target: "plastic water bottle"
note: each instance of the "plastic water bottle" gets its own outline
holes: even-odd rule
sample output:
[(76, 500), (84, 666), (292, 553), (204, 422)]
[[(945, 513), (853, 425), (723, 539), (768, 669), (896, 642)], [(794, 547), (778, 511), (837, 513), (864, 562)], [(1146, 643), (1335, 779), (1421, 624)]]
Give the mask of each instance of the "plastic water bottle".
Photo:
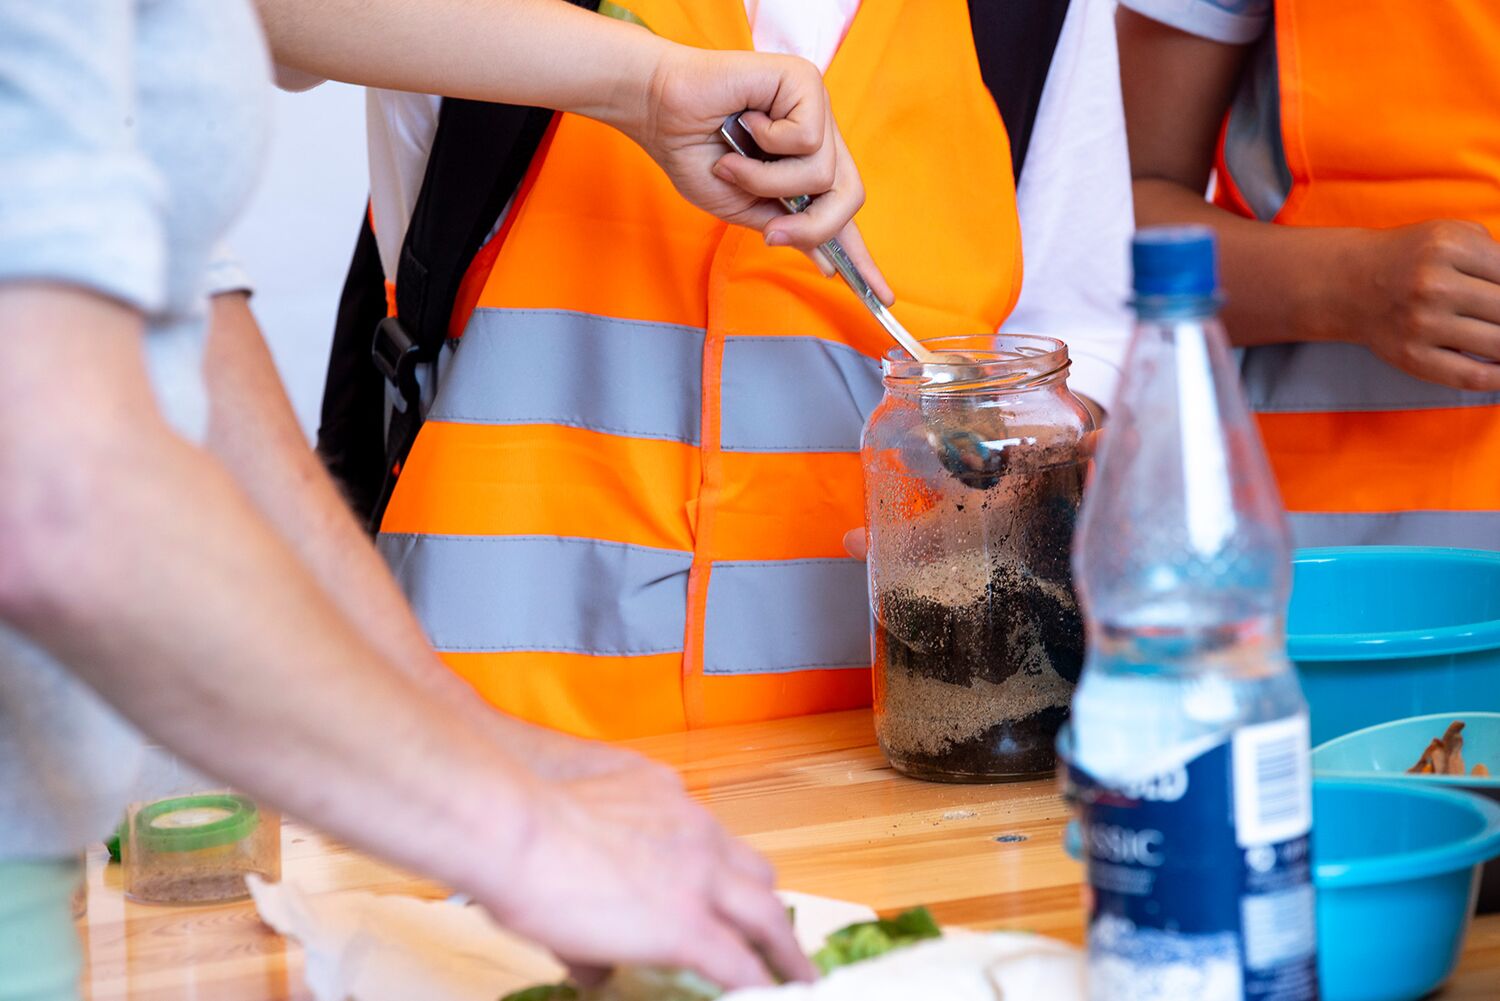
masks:
[(1088, 624), (1089, 650), (1064, 746), (1069, 787), (1078, 804), (1091, 897), (1088, 936), (1091, 999), (1098, 1001), (1297, 1001), (1317, 997), (1314, 896), (1310, 869), (1311, 787), (1307, 707), (1284, 647), (1284, 617), (1290, 589), (1290, 546), (1274, 479), (1239, 386), (1235, 363), (1218, 319), (1214, 238), (1205, 227), (1142, 230), (1133, 245), (1138, 322), (1074, 543), (1075, 575)]

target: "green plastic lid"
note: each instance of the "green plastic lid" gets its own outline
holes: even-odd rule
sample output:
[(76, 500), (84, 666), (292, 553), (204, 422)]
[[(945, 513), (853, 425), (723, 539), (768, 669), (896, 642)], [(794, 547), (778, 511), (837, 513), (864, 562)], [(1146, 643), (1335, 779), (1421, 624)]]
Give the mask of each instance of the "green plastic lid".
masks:
[(227, 794), (204, 794), (161, 800), (142, 808), (135, 816), (135, 843), (145, 850), (156, 852), (186, 852), (222, 847), (242, 841), (255, 831), (259, 823), (258, 806), (246, 796)]

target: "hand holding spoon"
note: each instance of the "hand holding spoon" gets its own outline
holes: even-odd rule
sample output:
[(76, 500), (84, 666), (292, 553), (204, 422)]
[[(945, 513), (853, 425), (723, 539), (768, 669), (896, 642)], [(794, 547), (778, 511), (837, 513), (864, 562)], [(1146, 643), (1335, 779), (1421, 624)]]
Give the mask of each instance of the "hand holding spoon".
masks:
[[(817, 249), (900, 347), (921, 365), (935, 367), (928, 377), (928, 383), (956, 384), (983, 380), (982, 370), (973, 358), (959, 354), (931, 352), (904, 327), (880, 299), (835, 236)], [(990, 448), (972, 431), (929, 428), (927, 436), (945, 469), (966, 484), (977, 489), (987, 489), (998, 482), (1005, 466), (1002, 451)], [(721, 138), (734, 151), (749, 158), (765, 161), (779, 159), (761, 148), (741, 121), (739, 113), (726, 118), (720, 129)], [(806, 209), (811, 200), (807, 195), (779, 199), (790, 213), (800, 213)]]

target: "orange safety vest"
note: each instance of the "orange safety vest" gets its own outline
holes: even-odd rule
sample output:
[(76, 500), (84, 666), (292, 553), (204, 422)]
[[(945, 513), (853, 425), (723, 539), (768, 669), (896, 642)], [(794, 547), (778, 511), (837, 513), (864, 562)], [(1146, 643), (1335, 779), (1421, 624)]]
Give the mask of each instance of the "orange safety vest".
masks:
[[(1284, 225), (1393, 227), (1442, 217), (1478, 221), (1500, 235), (1500, 3), (1463, 0), (1275, 0), (1274, 69), (1253, 77), (1229, 115), (1220, 152), (1218, 203), (1234, 212)], [(1469, 392), (1430, 384), (1393, 368), (1362, 347), (1346, 344), (1302, 343), (1250, 348), (1245, 352), (1244, 380), (1300, 544), (1431, 544), (1500, 549), (1500, 394)]]
[[(876, 360), (891, 344), (845, 285), (825, 278), (797, 251), (766, 247), (758, 233), (726, 226), (686, 203), (654, 163), (623, 135), (582, 117), (563, 116), (535, 160), (502, 231), (480, 259), (482, 287), (391, 500), (379, 542), (445, 662), (507, 713), (578, 734), (614, 738), (868, 705), (870, 653), (865, 570), (842, 551), (841, 537), (863, 520), (859, 432), (883, 392)], [(901, 299), (896, 312), (924, 337), (995, 330), (1020, 294), (1021, 254), (1008, 135), (980, 72), (964, 0), (865, 0), (825, 79), (869, 196), (858, 222)], [(703, 48), (752, 49), (743, 0), (635, 0), (630, 10), (663, 37)]]

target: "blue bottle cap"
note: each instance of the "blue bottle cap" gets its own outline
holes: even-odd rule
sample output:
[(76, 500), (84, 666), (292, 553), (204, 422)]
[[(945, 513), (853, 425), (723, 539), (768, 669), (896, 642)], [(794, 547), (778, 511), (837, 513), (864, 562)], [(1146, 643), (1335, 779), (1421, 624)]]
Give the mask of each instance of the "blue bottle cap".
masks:
[(1180, 296), (1214, 296), (1217, 290), (1216, 238), (1213, 230), (1205, 226), (1192, 225), (1186, 226), (1145, 228), (1137, 232), (1132, 242), (1132, 258), (1134, 273), (1134, 291), (1137, 297)]

